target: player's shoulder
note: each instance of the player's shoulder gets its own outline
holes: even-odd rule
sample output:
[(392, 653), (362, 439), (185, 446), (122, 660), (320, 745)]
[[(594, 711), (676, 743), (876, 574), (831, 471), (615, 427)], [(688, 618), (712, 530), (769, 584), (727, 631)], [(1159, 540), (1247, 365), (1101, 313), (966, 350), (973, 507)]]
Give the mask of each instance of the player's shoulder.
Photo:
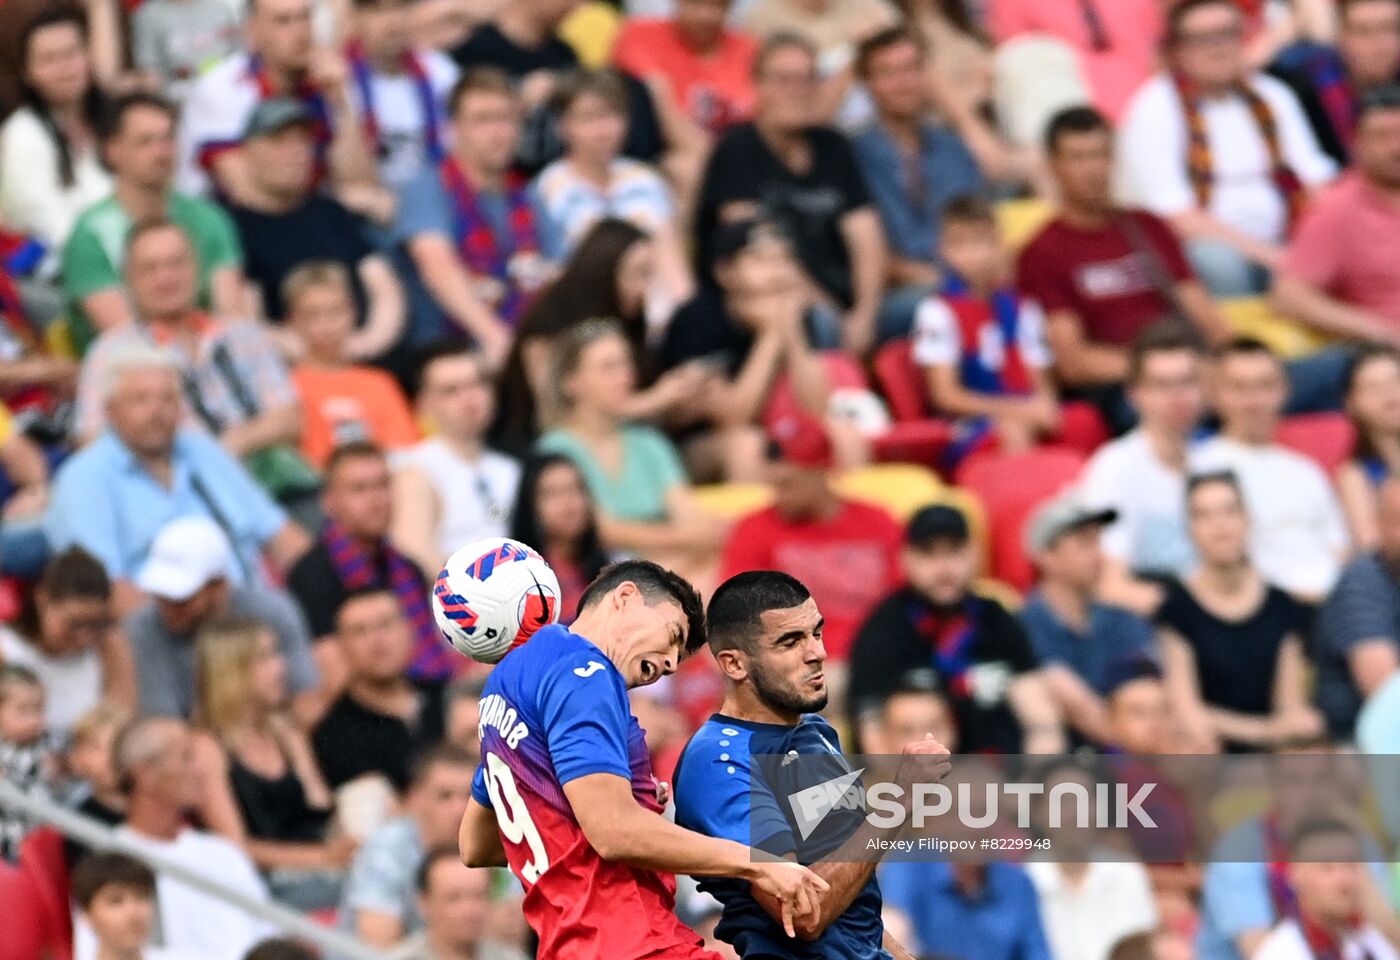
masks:
[(623, 679), (616, 667), (600, 649), (584, 637), (559, 624), (551, 624), (534, 633), (527, 642), (507, 655), (493, 672), (491, 680), (500, 672), (502, 682), (514, 681), (544, 690), (556, 687), (562, 681), (573, 683), (590, 679), (598, 684), (625, 687)]
[(826, 752), (840, 754), (842, 748), (839, 734), (835, 727), (821, 714), (809, 713), (803, 715), (795, 728), (791, 739), (792, 749), (796, 749), (800, 752)]
[(698, 778), (712, 776), (717, 769), (738, 771), (747, 769), (753, 752), (753, 727), (717, 713), (704, 723), (692, 736), (686, 745), (677, 763), (676, 778), (678, 783), (683, 774), (693, 774)]

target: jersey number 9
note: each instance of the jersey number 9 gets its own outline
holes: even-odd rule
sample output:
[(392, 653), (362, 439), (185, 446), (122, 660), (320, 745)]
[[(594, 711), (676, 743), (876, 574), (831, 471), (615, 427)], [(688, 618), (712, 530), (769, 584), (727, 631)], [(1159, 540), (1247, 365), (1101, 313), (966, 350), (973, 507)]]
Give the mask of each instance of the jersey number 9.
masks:
[(518, 845), (523, 844), (528, 848), (530, 856), (521, 867), (520, 876), (522, 881), (533, 885), (549, 866), (548, 856), (541, 836), (519, 791), (509, 766), (494, 753), (486, 752), (486, 783), (501, 833), (508, 842)]

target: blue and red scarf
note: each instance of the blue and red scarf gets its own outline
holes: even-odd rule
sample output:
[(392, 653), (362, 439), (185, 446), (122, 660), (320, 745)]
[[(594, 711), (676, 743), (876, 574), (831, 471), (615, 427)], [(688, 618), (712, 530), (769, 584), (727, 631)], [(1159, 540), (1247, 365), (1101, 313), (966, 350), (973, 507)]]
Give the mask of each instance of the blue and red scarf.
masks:
[[(440, 163), (445, 154), (440, 135), (441, 118), (436, 96), (428, 74), (420, 59), (412, 50), (404, 51), (401, 63), (403, 71), (408, 74), (414, 85), (420, 104), (424, 127), (423, 133), (426, 157), (434, 164)], [(360, 99), (364, 136), (377, 155), (381, 157), (387, 146), (381, 139), (381, 129), (373, 95), (373, 70), (364, 53), (362, 45), (352, 41), (346, 48), (346, 56)]]
[(1263, 817), (1262, 826), (1266, 852), (1268, 859), (1266, 873), (1270, 898), (1278, 919), (1292, 918), (1298, 915), (1296, 894), (1287, 875), (1289, 853), (1276, 817), (1272, 813)]
[(330, 109), (321, 92), (303, 75), (292, 90), (285, 91), (277, 90), (259, 55), (252, 55), (249, 62), (249, 73), (257, 86), (260, 101), (279, 96), (288, 96), (300, 101), (311, 115), (311, 127), (316, 148), (317, 176), (322, 178), (328, 169), (328, 157), (332, 134)]
[(973, 665), (972, 650), (977, 638), (976, 621), (980, 601), (975, 597), (968, 597), (958, 609), (952, 612), (938, 611), (922, 600), (912, 602), (910, 613), (914, 629), (929, 643), (931, 664), (937, 672), (946, 690), (956, 699), (966, 700), (972, 697), (970, 669)]
[(476, 191), (455, 159), (447, 155), (438, 166), (443, 185), (454, 205), (456, 234), (460, 256), (472, 274), (492, 277), (504, 284), (507, 292), (502, 302), (497, 305), (497, 312), (506, 322), (516, 323), (528, 305), (530, 299), (519, 289), (510, 275), (511, 259), (520, 255), (537, 254), (539, 249), (538, 234), (525, 180), (513, 172), (507, 175), (506, 190), (508, 208), (509, 246), (503, 250), (489, 221), (480, 207)]
[(1358, 101), (1343, 62), (1334, 51), (1326, 50), (1317, 53), (1306, 61), (1305, 70), (1331, 127), (1349, 156), (1353, 149), (1357, 117)]
[[(350, 591), (385, 585), (395, 594), (414, 631), (413, 653), (407, 673), (410, 678), (422, 680), (442, 680), (452, 676), (457, 661), (442, 641), (432, 615), (423, 578), (411, 560), (386, 543), (379, 545), (377, 558), (332, 521), (327, 524), (322, 538), (327, 547), (332, 566), (343, 586)], [(378, 560), (382, 558), (385, 577), (381, 578)]]
[[(974, 295), (963, 279), (949, 272), (939, 294), (949, 307), (957, 324), (961, 350), (959, 374), (962, 385), (970, 391), (988, 395), (1029, 395), (1033, 386), (1029, 367), (1020, 351), (1019, 320), (1021, 301), (1013, 289), (1000, 288), (988, 300)], [(945, 469), (954, 469), (963, 459), (994, 441), (994, 423), (988, 416), (963, 419), (955, 425), (953, 437), (942, 456)], [(998, 370), (985, 363), (981, 350), (982, 331), (990, 323), (995, 323), (1001, 338), (1001, 364)]]

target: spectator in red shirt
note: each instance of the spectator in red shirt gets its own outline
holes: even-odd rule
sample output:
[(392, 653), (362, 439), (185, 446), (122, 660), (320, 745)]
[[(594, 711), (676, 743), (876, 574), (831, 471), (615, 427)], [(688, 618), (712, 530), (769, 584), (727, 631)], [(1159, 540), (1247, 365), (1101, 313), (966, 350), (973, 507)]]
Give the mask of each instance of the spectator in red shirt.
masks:
[(830, 437), (818, 422), (804, 418), (790, 418), (774, 426), (776, 462), (770, 468), (776, 503), (740, 521), (731, 533), (724, 550), (721, 579), (749, 570), (774, 569), (789, 573), (808, 586), (826, 618), (824, 634), (829, 662), (844, 663), (857, 628), (876, 603), (900, 582), (899, 553), (902, 535), (894, 519), (881, 508), (841, 498), (830, 484), (829, 474), (835, 459)]
[(1395, 346), (1400, 345), (1400, 85), (1387, 85), (1364, 96), (1356, 134), (1354, 167), (1311, 205), (1291, 243), (1274, 282), (1273, 297), (1276, 307), (1327, 333)]
[(1225, 327), (1203, 286), (1197, 281), (1178, 240), (1163, 221), (1142, 209), (1126, 210), (1117, 207), (1110, 192), (1114, 147), (1112, 130), (1102, 114), (1090, 107), (1073, 107), (1054, 115), (1047, 128), (1044, 147), (1063, 202), (1058, 215), (1023, 249), (1018, 262), (1017, 288), (1042, 305), (1057, 379), (1062, 386), (1095, 399), (1114, 428), (1123, 429), (1132, 419), (1122, 397), (1130, 344), (1144, 330), (1165, 317), (1176, 315), (1188, 320), (1209, 341), (1224, 339)]
[(747, 35), (724, 26), (733, 0), (676, 0), (674, 18), (627, 19), (623, 25), (612, 54), (614, 65), (653, 84), (659, 81), (677, 108), (712, 136), (718, 136), (731, 125), (751, 119), (754, 107), (753, 66), (758, 44)]

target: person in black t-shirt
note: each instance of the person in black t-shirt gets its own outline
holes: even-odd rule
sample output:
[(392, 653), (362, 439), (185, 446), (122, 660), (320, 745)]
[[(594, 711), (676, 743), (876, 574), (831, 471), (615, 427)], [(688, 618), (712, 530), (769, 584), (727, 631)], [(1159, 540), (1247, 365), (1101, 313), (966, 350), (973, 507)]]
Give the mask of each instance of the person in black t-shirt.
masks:
[[(557, 130), (558, 116), (551, 103), (561, 74), (581, 68), (578, 56), (558, 35), (559, 25), (575, 7), (573, 0), (510, 0), (493, 21), (481, 25), (451, 55), (464, 70), (489, 65), (505, 71), (518, 85), (528, 112), (525, 134), (517, 155), (518, 165), (530, 176), (563, 154), (563, 145)], [(648, 88), (637, 78), (622, 72), (629, 98), (628, 132), (622, 151), (627, 157), (658, 164), (668, 147), (668, 130), (678, 126), (670, 119), (665, 127)]]
[(815, 51), (806, 42), (791, 36), (776, 36), (765, 45), (756, 63), (757, 108), (754, 122), (733, 127), (717, 145), (705, 173), (697, 214), (701, 276), (707, 274), (715, 256), (710, 240), (717, 224), (764, 216), (778, 221), (793, 239), (799, 259), (813, 282), (844, 315), (842, 334), (846, 347), (862, 354), (872, 345), (888, 260), (883, 230), (847, 139), (836, 130), (813, 125), (817, 67)]
[(848, 701), (852, 729), (860, 734), (862, 743), (879, 743), (879, 716), (885, 699), (898, 689), (909, 670), (932, 669), (953, 710), (961, 752), (1054, 753), (1064, 750), (1065, 739), (1060, 717), (1042, 677), (1035, 670), (1034, 656), (1023, 627), (998, 601), (975, 593), (971, 587), (975, 554), (965, 516), (953, 507), (937, 505), (923, 508), (909, 521), (902, 560), (907, 584), (879, 604), (859, 630), (851, 653)]
[(1192, 477), (1187, 483), (1187, 513), (1190, 534), (1200, 560), (1198, 568), (1183, 580), (1170, 582), (1157, 616), (1164, 670), (1174, 710), (1195, 750), (1206, 752), (1224, 747), (1233, 752), (1276, 748), (1319, 735), (1323, 729), (1321, 716), (1308, 702), (1303, 636), (1310, 616), (1307, 608), (1278, 588), (1265, 582), (1248, 557), (1249, 523), (1241, 487), (1233, 473), (1219, 472)]
[(442, 683), (411, 683), (405, 676), (411, 649), (410, 626), (392, 590), (371, 588), (345, 598), (336, 617), (337, 639), (346, 671), (344, 691), (313, 730), (312, 741), (317, 761), (332, 790), (365, 774), (382, 774), (401, 792), (409, 783), (410, 761), (415, 752), (442, 739)]
[(708, 428), (686, 444), (685, 453), (695, 476), (703, 478), (721, 474), (733, 482), (763, 479), (765, 442), (760, 433), (755, 444), (747, 442), (746, 430), (756, 424), (772, 396), (778, 376), (785, 376), (798, 404), (814, 417), (824, 418), (830, 394), (827, 376), (816, 346), (836, 346), (835, 316), (813, 301), (787, 238), (776, 225), (758, 219), (720, 225), (714, 243), (719, 291), (703, 291), (679, 309), (671, 321), (660, 351), (662, 366), (669, 371), (699, 361), (714, 374), (702, 395), (689, 400), (692, 410), (702, 417)]
[[(300, 102), (284, 99), (263, 102), (255, 113), (242, 147), (249, 160), (247, 189), (241, 203), (228, 206), (246, 256), (245, 271), (261, 292), (263, 317), (276, 326), (286, 318), (281, 285), (296, 266), (311, 260), (327, 260), (343, 264), (349, 274), (361, 329), (347, 343), (349, 358), (359, 360), (380, 356), (396, 343), (403, 329), (406, 309), (403, 290), (388, 260), (375, 252), (365, 238), (363, 224), (339, 202), (315, 189), (314, 148), (310, 114)], [(292, 335), (279, 330), (284, 340)]]

